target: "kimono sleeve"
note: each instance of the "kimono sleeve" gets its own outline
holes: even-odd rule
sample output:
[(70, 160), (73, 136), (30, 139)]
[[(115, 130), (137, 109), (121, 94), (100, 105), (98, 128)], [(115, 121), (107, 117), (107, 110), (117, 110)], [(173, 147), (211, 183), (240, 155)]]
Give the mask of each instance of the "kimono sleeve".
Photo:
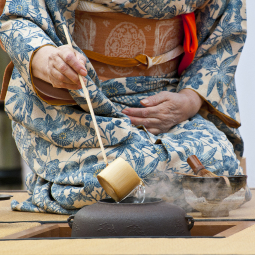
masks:
[(236, 128), (240, 126), (240, 118), (236, 92), (235, 81), (234, 77), (238, 62), (246, 37), (246, 18), (245, 1), (238, 0), (222, 1), (212, 0), (202, 9), (196, 11), (197, 32), (199, 45), (195, 58), (189, 67), (181, 75), (177, 90), (188, 89), (194, 90), (205, 102), (202, 107), (203, 110), (215, 115), (223, 121), (227, 126)]
[(41, 0), (37, 1), (31, 0), (32, 1), (22, 0), (16, 0), (14, 1), (6, 1), (3, 13), (0, 17), (0, 39), (4, 47), (14, 65), (18, 70), (20, 74), (27, 84), (31, 84), (31, 79), (30, 75), (31, 71), (31, 60), (37, 49), (46, 45), (57, 46), (54, 42), (61, 43), (59, 39), (57, 38), (54, 27), (49, 15), (46, 10), (45, 2)]

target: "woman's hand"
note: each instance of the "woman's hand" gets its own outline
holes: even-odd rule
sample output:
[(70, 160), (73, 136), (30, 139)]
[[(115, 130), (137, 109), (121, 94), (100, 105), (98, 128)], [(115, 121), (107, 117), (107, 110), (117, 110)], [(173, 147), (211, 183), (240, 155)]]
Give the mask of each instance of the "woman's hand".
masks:
[(87, 71), (85, 67), (86, 59), (83, 55), (77, 52), (74, 53), (71, 47), (66, 45), (56, 48), (52, 46), (46, 46), (39, 49), (35, 54), (32, 60), (32, 72), (33, 76), (52, 84), (52, 86), (56, 88), (77, 89), (81, 89), (81, 85), (79, 79), (78, 74), (85, 76), (87, 75)]
[(184, 121), (194, 116), (199, 110), (203, 102), (197, 93), (189, 89), (183, 89), (178, 93), (174, 93), (165, 91), (153, 96), (148, 97), (140, 102), (146, 108), (128, 108), (121, 111), (125, 114), (128, 115), (131, 120), (132, 124), (137, 125), (144, 125), (148, 131), (156, 135), (162, 133), (168, 132), (171, 127)]

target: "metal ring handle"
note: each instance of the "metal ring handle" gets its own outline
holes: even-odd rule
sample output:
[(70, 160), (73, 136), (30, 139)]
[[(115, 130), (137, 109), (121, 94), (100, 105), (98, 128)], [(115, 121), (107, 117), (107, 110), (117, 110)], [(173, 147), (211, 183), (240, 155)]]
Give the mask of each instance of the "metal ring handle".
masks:
[(74, 219), (74, 215), (70, 215), (67, 220), (69, 226), (72, 230), (73, 222), (72, 220)]
[(194, 224), (194, 222), (195, 222), (193, 217), (188, 215), (186, 215), (185, 218), (187, 220), (188, 224), (188, 230), (191, 230), (193, 228)]

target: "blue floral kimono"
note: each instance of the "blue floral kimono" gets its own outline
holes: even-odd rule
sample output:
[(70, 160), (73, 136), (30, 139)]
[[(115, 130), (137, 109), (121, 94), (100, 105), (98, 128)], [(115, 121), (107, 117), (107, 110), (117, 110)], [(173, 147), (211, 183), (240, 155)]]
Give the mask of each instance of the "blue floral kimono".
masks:
[[(238, 162), (243, 152), (243, 144), (238, 129), (240, 122), (234, 75), (246, 36), (246, 21), (245, 0), (128, 0), (122, 4), (112, 2), (104, 4), (120, 13), (148, 19), (169, 19), (185, 13), (195, 12), (199, 47), (193, 62), (181, 75), (153, 77), (136, 77), (118, 78), (100, 82), (96, 73), (89, 60), (85, 63), (88, 71), (87, 85), (109, 163), (120, 156), (131, 165), (146, 184), (146, 192), (151, 196), (157, 196), (179, 204), (184, 200), (181, 184), (181, 177), (174, 172), (191, 173), (192, 171), (186, 161), (189, 156), (195, 154), (208, 169), (219, 175), (237, 175), (243, 172)], [(75, 16), (78, 0), (7, 0), (3, 13), (0, 18), (0, 38), (13, 63), (14, 67), (5, 100), (5, 109), (8, 115), (13, 121), (13, 136), (21, 155), (33, 172), (27, 176), (26, 183), (30, 197), (27, 201), (20, 203), (12, 201), (12, 210), (69, 214), (74, 213), (80, 208), (107, 196), (95, 177), (106, 167), (104, 162), (89, 110), (82, 90), (69, 90), (76, 104), (50, 104), (42, 100), (34, 90), (31, 75), (31, 59), (35, 51), (45, 45), (60, 46), (67, 43), (62, 26), (66, 23), (72, 36), (74, 28)], [(177, 92), (186, 88), (194, 90), (204, 99), (205, 103), (199, 112), (194, 117), (171, 128), (168, 133), (153, 135), (142, 126), (136, 127), (132, 125), (129, 118), (121, 112), (125, 107), (142, 107), (139, 100), (163, 91)], [(84, 55), (73, 41), (73, 46)], [(90, 0), (100, 4), (102, 0)]]

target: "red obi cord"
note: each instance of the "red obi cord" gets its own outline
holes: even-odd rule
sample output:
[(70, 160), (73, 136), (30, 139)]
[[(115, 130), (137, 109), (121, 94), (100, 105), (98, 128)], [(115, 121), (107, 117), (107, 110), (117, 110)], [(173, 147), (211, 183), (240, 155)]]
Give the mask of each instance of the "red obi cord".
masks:
[(184, 55), (178, 68), (178, 75), (180, 76), (183, 71), (190, 65), (194, 58), (198, 47), (197, 32), (196, 28), (195, 15), (194, 13), (191, 13), (187, 14), (183, 14), (182, 17), (184, 29), (184, 41), (183, 43)]

